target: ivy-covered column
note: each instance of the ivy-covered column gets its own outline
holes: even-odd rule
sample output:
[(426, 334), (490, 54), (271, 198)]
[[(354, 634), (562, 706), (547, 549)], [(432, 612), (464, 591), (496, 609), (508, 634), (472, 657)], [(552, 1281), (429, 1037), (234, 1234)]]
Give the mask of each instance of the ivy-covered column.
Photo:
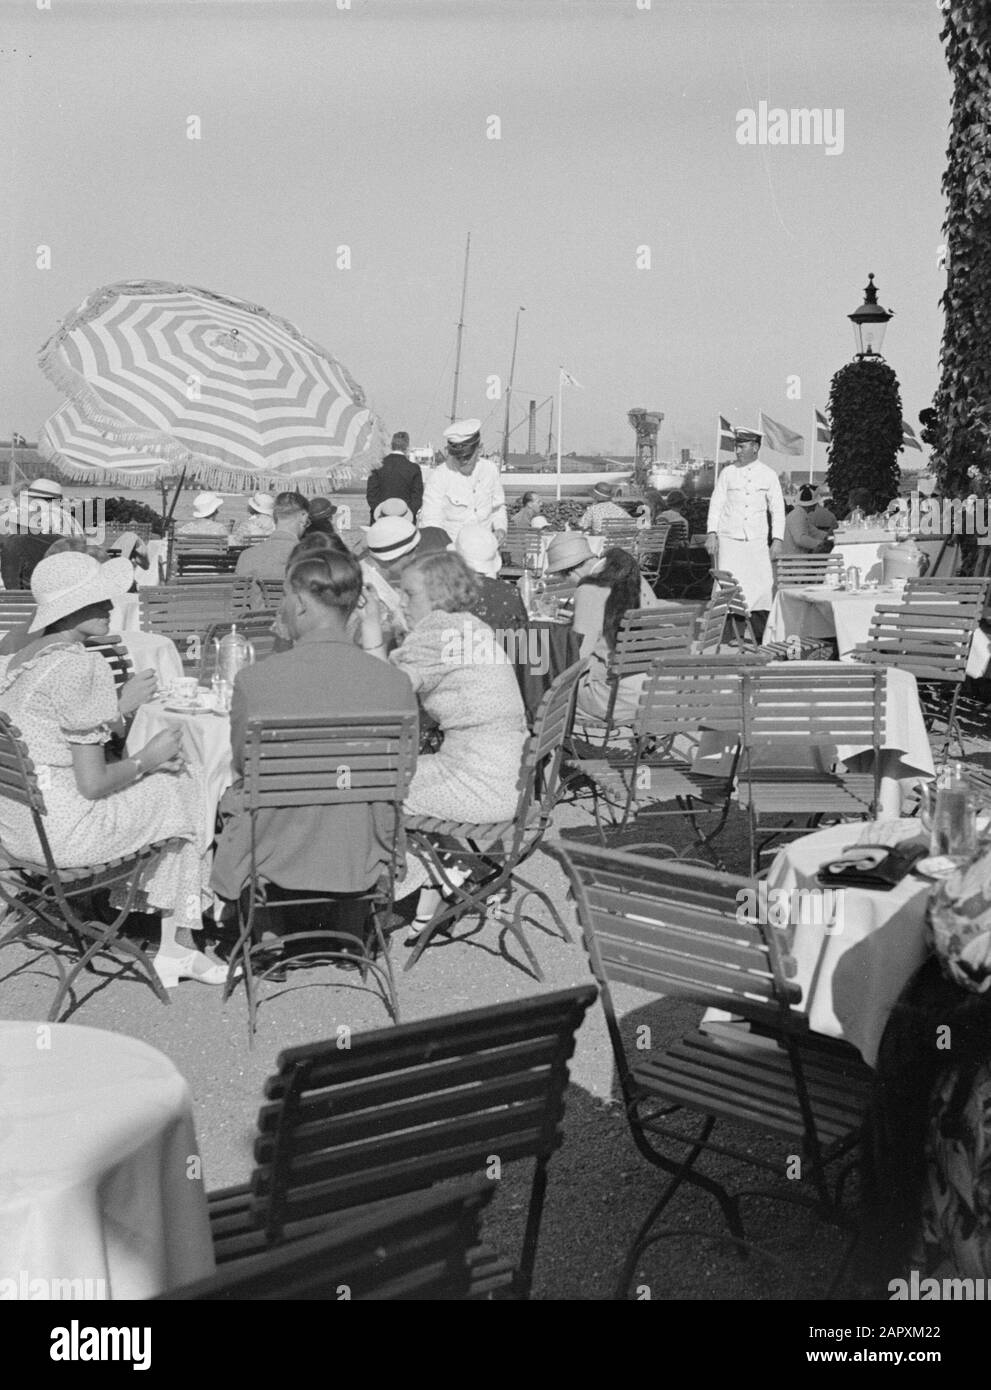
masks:
[(846, 513), (848, 495), (854, 488), (866, 488), (873, 494), (879, 507), (883, 507), (898, 494), (901, 473), (897, 458), (902, 446), (902, 405), (897, 377), (891, 367), (879, 356), (860, 358), (841, 368), (832, 379), (828, 411), (832, 436), (827, 477), (828, 490), (842, 512)]
[(991, 479), (991, 4), (986, 0), (943, 0), (945, 24), (941, 35), (953, 81), (949, 143), (943, 183), (946, 205), (947, 282), (942, 301), (945, 317), (939, 386), (934, 399), (935, 418), (930, 427), (935, 467), (941, 491), (953, 497), (971, 492), (975, 476)]

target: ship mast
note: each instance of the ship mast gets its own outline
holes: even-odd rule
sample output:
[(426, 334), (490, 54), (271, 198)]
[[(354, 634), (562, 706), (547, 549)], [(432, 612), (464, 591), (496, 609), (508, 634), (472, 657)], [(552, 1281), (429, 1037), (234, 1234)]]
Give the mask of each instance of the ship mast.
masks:
[(470, 231), (467, 235), (460, 312), (457, 328), (457, 338), (456, 357), (453, 388), (450, 420), (451, 424), (456, 420), (458, 412), (458, 400), (460, 380), (462, 344), (464, 324), (464, 317), (470, 248)]

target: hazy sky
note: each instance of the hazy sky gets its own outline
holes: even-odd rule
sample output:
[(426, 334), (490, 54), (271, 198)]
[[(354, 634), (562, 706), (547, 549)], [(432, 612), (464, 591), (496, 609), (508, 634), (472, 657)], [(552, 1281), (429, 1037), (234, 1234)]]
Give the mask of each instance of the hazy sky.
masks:
[[(449, 415), (465, 233), (473, 235), (459, 414), (486, 416), (485, 445), (499, 445), (504, 405), (486, 398), (486, 377), (508, 375), (515, 310), (523, 304), (513, 417), (556, 391), (560, 363), (585, 387), (565, 393), (564, 449), (631, 453), (630, 406), (666, 411), (661, 448), (701, 445), (710, 454), (717, 411), (749, 425), (758, 407), (805, 434), (813, 402), (825, 406), (831, 376), (854, 352), (848, 315), (873, 270), (883, 304), (897, 310), (884, 345), (913, 425), (936, 385), (943, 279), (938, 263), (949, 92), (936, 0), (651, 0), (647, 10), (636, 0), (349, 0), (140, 0), (0, 0), (0, 177), (7, 277), (0, 379), (0, 435), (16, 428), (32, 438), (61, 399), (36, 367), (36, 349), (90, 290), (118, 280), (149, 278), (191, 283), (252, 300), (292, 320), (346, 363), (389, 429), (408, 428), (415, 443), (437, 442)], [(760, 104), (843, 112), (843, 152), (810, 145), (741, 146), (736, 113)], [(52, 268), (36, 269), (37, 246), (51, 246)], [(800, 377), (801, 401), (787, 398), (788, 376)], [(202, 139), (187, 139), (188, 117), (200, 117)], [(350, 247), (351, 269), (337, 269), (337, 247)], [(497, 115), (502, 138), (486, 138)], [(537, 436), (546, 445), (547, 406)]]

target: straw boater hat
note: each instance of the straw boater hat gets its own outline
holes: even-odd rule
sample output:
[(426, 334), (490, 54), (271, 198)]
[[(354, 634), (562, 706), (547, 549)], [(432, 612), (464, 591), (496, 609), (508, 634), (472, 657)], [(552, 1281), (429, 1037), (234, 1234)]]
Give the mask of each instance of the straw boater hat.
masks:
[(420, 540), (420, 533), (414, 524), (405, 518), (388, 516), (374, 522), (371, 526), (364, 528), (368, 551), (375, 559), (386, 562), (392, 561), (408, 554), (416, 548)]
[(256, 493), (248, 500), (248, 508), (255, 512), (268, 517), (272, 517), (274, 513), (274, 498), (271, 494), (265, 493)]
[(577, 532), (565, 532), (554, 537), (547, 548), (546, 565), (547, 572), (552, 573), (573, 568), (587, 560), (596, 558), (585, 537)]
[(413, 513), (409, 506), (400, 498), (395, 497), (384, 499), (374, 510), (371, 520), (375, 521), (387, 516), (397, 516), (413, 521)]
[(31, 590), (38, 606), (28, 631), (36, 632), (69, 615), (98, 602), (116, 599), (127, 593), (134, 581), (134, 572), (130, 561), (122, 558), (112, 559), (102, 564), (92, 556), (79, 552), (64, 552), (49, 558), (43, 558), (34, 569), (31, 580)]
[(63, 488), (58, 482), (45, 478), (37, 478), (28, 484), (27, 490), (29, 497), (52, 500), (61, 500), (63, 496)]
[(223, 499), (213, 492), (201, 492), (194, 498), (193, 509), (194, 516), (198, 519), (204, 519), (214, 514), (223, 504)]
[(470, 569), (485, 576), (493, 578), (497, 576), (501, 567), (501, 561), (498, 542), (491, 528), (475, 523), (462, 526), (455, 542), (446, 547), (461, 556)]

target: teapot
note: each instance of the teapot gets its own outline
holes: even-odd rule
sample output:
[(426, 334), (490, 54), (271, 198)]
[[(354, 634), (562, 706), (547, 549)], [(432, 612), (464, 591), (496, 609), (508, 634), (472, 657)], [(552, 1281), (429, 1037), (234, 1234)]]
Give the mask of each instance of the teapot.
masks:
[(213, 638), (215, 670), (221, 680), (232, 686), (236, 676), (243, 667), (255, 663), (255, 650), (252, 643), (243, 634), (238, 632), (236, 624), (232, 624), (230, 631), (221, 638)]
[(878, 553), (883, 565), (883, 582), (887, 585), (894, 579), (909, 579), (923, 574), (929, 563), (928, 557), (917, 545), (911, 535), (906, 538), (889, 542), (881, 546)]

